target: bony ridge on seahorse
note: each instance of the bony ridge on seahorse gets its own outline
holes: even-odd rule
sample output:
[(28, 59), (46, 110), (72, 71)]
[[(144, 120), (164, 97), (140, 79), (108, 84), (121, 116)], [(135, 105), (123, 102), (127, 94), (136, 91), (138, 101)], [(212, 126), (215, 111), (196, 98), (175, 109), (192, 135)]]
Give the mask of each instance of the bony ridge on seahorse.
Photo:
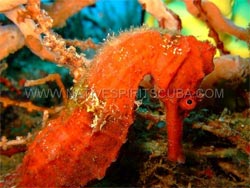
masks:
[[(204, 76), (213, 70), (213, 57), (216, 50), (207, 42), (201, 42), (190, 36), (181, 36), (177, 34), (162, 33), (156, 30), (142, 28), (132, 31), (123, 33), (114, 39), (107, 42), (94, 59), (83, 85), (87, 88), (78, 99), (79, 105), (70, 110), (66, 109), (60, 113), (58, 117), (50, 121), (45, 128), (40, 131), (30, 145), (22, 163), (13, 174), (6, 178), (5, 186), (28, 187), (77, 187), (86, 185), (90, 181), (103, 178), (107, 169), (112, 162), (116, 160), (119, 150), (126, 139), (130, 127), (134, 119), (134, 102), (136, 95), (136, 91), (142, 78), (147, 74), (152, 74), (160, 99), (165, 105), (167, 111), (168, 159), (175, 162), (184, 162), (184, 158), (181, 141), (182, 137), (182, 121), (188, 111), (194, 108), (197, 100), (196, 91)], [(89, 97), (90, 94), (95, 94), (95, 97)]]

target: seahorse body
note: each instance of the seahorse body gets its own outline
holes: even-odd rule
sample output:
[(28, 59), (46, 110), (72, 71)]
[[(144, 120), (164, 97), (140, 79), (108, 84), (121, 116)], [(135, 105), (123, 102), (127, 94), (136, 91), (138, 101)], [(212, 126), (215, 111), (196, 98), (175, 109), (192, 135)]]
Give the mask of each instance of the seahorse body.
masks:
[[(160, 98), (166, 106), (167, 111), (168, 143), (168, 158), (173, 161), (184, 162), (181, 143), (182, 129), (182, 120), (186, 112), (195, 106), (196, 97), (194, 93), (205, 75), (212, 71), (213, 67), (212, 61), (215, 49), (206, 42), (198, 42), (195, 37), (165, 34), (149, 29), (139, 29), (132, 32), (123, 33), (115, 39), (107, 42), (94, 59), (88, 75), (82, 84), (87, 88), (77, 100), (80, 104), (72, 110), (65, 110), (55, 119), (50, 121), (45, 128), (40, 131), (29, 147), (21, 165), (6, 183), (6, 187), (13, 185), (20, 187), (77, 187), (86, 185), (91, 180), (103, 178), (108, 167), (116, 160), (119, 150), (126, 139), (129, 128), (133, 121), (134, 102), (138, 86), (144, 75), (149, 74), (153, 76), (155, 84), (160, 94)], [(183, 91), (191, 91), (191, 96), (176, 96), (176, 89)]]

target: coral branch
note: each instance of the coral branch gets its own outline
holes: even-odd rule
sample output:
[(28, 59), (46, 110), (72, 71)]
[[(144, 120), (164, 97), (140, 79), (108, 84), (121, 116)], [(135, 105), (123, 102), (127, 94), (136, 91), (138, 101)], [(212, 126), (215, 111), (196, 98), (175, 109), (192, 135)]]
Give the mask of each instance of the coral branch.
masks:
[(232, 158), (236, 156), (238, 152), (238, 149), (234, 148), (217, 148), (210, 146), (204, 146), (200, 149), (196, 149), (192, 150), (188, 149), (187, 152), (191, 153), (192, 155), (196, 154), (199, 159), (200, 156), (204, 156), (208, 158)]
[[(41, 28), (44, 32), (52, 26), (52, 21), (47, 17), (45, 12), (40, 13), (39, 9), (40, 5), (40, 1), (16, 0), (10, 1), (0, 1), (0, 12), (3, 12), (8, 18), (14, 22), (16, 26), (10, 26), (0, 27), (0, 36), (6, 40), (0, 40), (0, 44), (2, 50), (0, 53), (0, 60), (7, 56), (11, 53), (13, 53), (25, 45), (29, 47), (31, 51), (43, 59), (60, 64), (57, 59), (60, 55), (57, 54), (57, 52), (52, 52), (42, 43), (42, 39), (39, 32), (36, 32)], [(84, 7), (93, 4), (96, 0), (82, 0), (84, 1), (73, 2), (69, 3), (68, 1), (56, 1), (53, 5), (49, 6), (44, 5), (43, 7), (48, 10), (53, 19), (53, 26), (57, 26), (61, 25), (65, 22), (67, 18), (71, 16)], [(27, 13), (27, 9), (31, 15), (32, 16), (22, 16), (21, 12)], [(28, 2), (27, 8), (22, 7), (17, 5), (20, 5)], [(86, 43), (93, 47), (95, 46), (88, 41)], [(38, 30), (37, 22), (40, 23)], [(10, 8), (4, 8), (6, 7), (12, 7)], [(31, 18), (33, 19), (26, 19)]]
[(144, 118), (153, 122), (154, 123), (152, 124), (148, 124), (150, 125), (146, 128), (149, 129), (153, 126), (153, 124), (156, 124), (161, 121), (166, 121), (166, 114), (162, 115), (152, 114), (154, 113), (148, 112), (137, 112), (137, 116), (138, 115)]
[(8, 68), (8, 64), (5, 62), (4, 62), (0, 64), (0, 74), (1, 76), (2, 72)]
[[(43, 59), (68, 67), (70, 69), (75, 81), (79, 80), (84, 74), (88, 60), (81, 54), (78, 54), (73, 46), (67, 48), (65, 40), (60, 37), (52, 31), (50, 30), (52, 25), (52, 20), (48, 16), (45, 11), (40, 10), (39, 7), (40, 3), (36, 1), (27, 1), (31, 4), (28, 4), (27, 9), (21, 6), (8, 12), (5, 12), (5, 15), (15, 23), (19, 28), (23, 34), (25, 38), (25, 42), (28, 47), (37, 55)], [(43, 39), (40, 34), (44, 34), (45, 36)]]
[(60, 89), (61, 94), (62, 92), (63, 103), (66, 104), (67, 102), (67, 93), (63, 83), (62, 82), (61, 78), (59, 74), (51, 74), (43, 78), (35, 80), (28, 80), (26, 81), (24, 86), (27, 87), (39, 85), (43, 84), (47, 82), (55, 81), (59, 87)]
[[(201, 3), (200, 0), (183, 0), (186, 4), (188, 11), (193, 15), (207, 22), (211, 27), (212, 28), (217, 31), (230, 34), (235, 36), (240, 39), (245, 41), (249, 41), (250, 40), (249, 36), (250, 36), (249, 29), (245, 29), (237, 26), (232, 22), (223, 16), (218, 8), (213, 3), (206, 0), (203, 0)], [(200, 3), (203, 10), (202, 13), (197, 6), (197, 2), (198, 4)]]
[(155, 17), (158, 21), (161, 27), (164, 28), (168, 29), (172, 31), (179, 31), (181, 28), (181, 21), (177, 15), (165, 7), (164, 3), (160, 0), (153, 0), (155, 1), (149, 0), (138, 0), (141, 4), (144, 9)]
[(69, 46), (74, 46), (79, 48), (84, 51), (85, 50), (89, 48), (96, 49), (97, 49), (101, 46), (96, 44), (90, 39), (89, 39), (85, 41), (73, 40), (66, 40), (66, 45)]
[(46, 10), (53, 20), (53, 26), (55, 27), (59, 27), (64, 25), (66, 20), (71, 16), (78, 12), (79, 11), (83, 8), (87, 6), (91, 5), (95, 3), (95, 0), (80, 0), (76, 1), (60, 0), (56, 0), (52, 5), (48, 6), (45, 5), (43, 6), (45, 10)]
[(78, 81), (83, 76), (84, 76), (87, 70), (88, 64), (89, 66), (89, 61), (85, 58), (83, 54), (78, 54), (76, 51), (75, 47), (71, 46), (70, 47), (66, 47), (66, 41), (58, 35), (57, 35), (51, 31), (46, 33), (48, 34), (44, 37), (44, 41), (43, 45), (50, 49), (53, 52), (59, 56), (55, 59), (57, 64), (62, 65), (69, 68), (74, 78), (74, 82)]
[(16, 106), (20, 107), (25, 108), (30, 112), (35, 111), (43, 111), (47, 110), (50, 114), (51, 112), (52, 114), (57, 112), (61, 110), (61, 107), (50, 108), (40, 107), (35, 105), (30, 102), (23, 102), (12, 100), (6, 97), (0, 97), (0, 102), (3, 103), (4, 107), (11, 106)]
[(10, 54), (13, 53), (21, 48), (22, 48), (25, 43), (24, 37), (23, 36), (19, 29), (14, 25), (8, 25), (4, 26), (0, 26), (0, 34), (1, 38), (0, 43), (0, 47), (1, 51), (0, 52), (0, 59), (2, 59), (6, 57)]
[(4, 136), (2, 136), (0, 143), (0, 153), (1, 155), (5, 155), (9, 157), (17, 153), (26, 151), (27, 147), (26, 145), (31, 138), (32, 137), (31, 134), (28, 134), (25, 138), (23, 137), (16, 137), (16, 139), (14, 140), (9, 140)]
[(28, 0), (1, 0), (0, 3), (0, 12), (7, 11), (8, 11), (15, 8), (19, 6), (19, 5), (26, 4)]
[(221, 168), (225, 171), (234, 175), (238, 177), (242, 180), (245, 180), (243, 181), (249, 182), (250, 180), (249, 175), (248, 177), (244, 175), (240, 172), (239, 171), (238, 167), (234, 165), (227, 162), (220, 161), (219, 163), (218, 163)]
[(58, 64), (63, 65), (69, 68), (70, 69), (73, 76), (75, 82), (81, 78), (84, 74), (86, 72), (86, 68), (88, 60), (85, 58), (83, 54), (78, 54), (76, 51), (75, 47), (71, 46), (67, 47), (66, 45), (66, 41), (58, 35), (51, 30), (52, 24), (52, 19), (48, 16), (46, 11), (42, 10), (40, 10), (40, 1), (38, 0), (29, 0), (27, 8), (28, 14), (31, 18), (32, 19), (36, 21), (38, 26), (36, 27), (42, 32), (38, 34), (43, 34), (45, 35), (42, 41), (42, 45), (46, 47), (49, 51), (53, 53), (57, 57), (53, 60)]
[(21, 93), (21, 91), (13, 85), (11, 81), (6, 78), (2, 77), (0, 77), (0, 84), (2, 84), (8, 88), (11, 92), (16, 92), (19, 96)]
[[(223, 43), (220, 39), (219, 34), (217, 32), (216, 28), (209, 22), (212, 22), (208, 19), (212, 19), (207, 16), (209, 15), (207, 11), (207, 10), (204, 9), (202, 5), (203, 5), (201, 1), (202, 0), (194, 0), (193, 3), (193, 5), (197, 8), (198, 12), (196, 16), (202, 20), (208, 25), (209, 29), (209, 36), (213, 38), (215, 42), (218, 49), (220, 50), (221, 54), (228, 54), (229, 52), (224, 48), (224, 44)], [(217, 10), (219, 9), (215, 6), (217, 9)]]
[(248, 154), (250, 154), (250, 149), (249, 151), (250, 146), (250, 142), (243, 139), (239, 133), (238, 132), (234, 132), (228, 125), (226, 125), (219, 121), (211, 121), (207, 124), (203, 123), (197, 123), (193, 124), (192, 128), (201, 129), (210, 132), (219, 137), (225, 138), (229, 140), (234, 144), (235, 144), (243, 151)]
[(49, 61), (55, 62), (55, 58), (56, 58), (55, 54), (51, 53), (48, 49), (41, 44), (41, 38), (40, 33), (37, 32), (37, 26), (35, 22), (31, 19), (24, 19), (21, 23), (20, 18), (20, 12), (23, 12), (27, 10), (23, 7), (19, 7), (7, 12), (5, 12), (5, 14), (9, 19), (13, 21), (20, 30), (24, 36), (25, 38), (25, 43), (32, 51), (34, 53), (40, 57), (40, 58), (45, 59)]

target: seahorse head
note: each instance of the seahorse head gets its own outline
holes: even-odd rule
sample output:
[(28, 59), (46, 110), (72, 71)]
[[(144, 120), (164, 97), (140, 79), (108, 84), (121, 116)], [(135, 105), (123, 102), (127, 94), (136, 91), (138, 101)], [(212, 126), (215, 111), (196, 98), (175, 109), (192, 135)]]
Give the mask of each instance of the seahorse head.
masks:
[(181, 137), (182, 139), (182, 124), (183, 118), (187, 115), (189, 111), (195, 108), (196, 104), (201, 98), (201, 93), (198, 89), (201, 82), (205, 76), (213, 70), (213, 57), (215, 53), (215, 48), (207, 42), (200, 42), (195, 37), (189, 36), (184, 36), (174, 35), (176, 36), (163, 35), (162, 49), (162, 53), (159, 57), (152, 74), (153, 75), (158, 92), (159, 99), (165, 104), (167, 117), (166, 116), (168, 137), (168, 159), (179, 162), (184, 162), (184, 156), (182, 152)]

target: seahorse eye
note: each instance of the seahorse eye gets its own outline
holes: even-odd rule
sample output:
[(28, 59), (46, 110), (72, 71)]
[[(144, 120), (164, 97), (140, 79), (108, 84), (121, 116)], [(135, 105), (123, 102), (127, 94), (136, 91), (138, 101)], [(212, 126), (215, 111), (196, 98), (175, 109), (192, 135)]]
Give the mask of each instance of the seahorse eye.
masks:
[(189, 99), (186, 101), (188, 105), (190, 105), (194, 102), (190, 99)]
[(188, 98), (181, 99), (180, 104), (179, 102), (180, 107), (184, 110), (190, 110), (194, 109), (196, 105), (196, 100), (195, 102), (194, 98), (190, 97), (186, 97)]

